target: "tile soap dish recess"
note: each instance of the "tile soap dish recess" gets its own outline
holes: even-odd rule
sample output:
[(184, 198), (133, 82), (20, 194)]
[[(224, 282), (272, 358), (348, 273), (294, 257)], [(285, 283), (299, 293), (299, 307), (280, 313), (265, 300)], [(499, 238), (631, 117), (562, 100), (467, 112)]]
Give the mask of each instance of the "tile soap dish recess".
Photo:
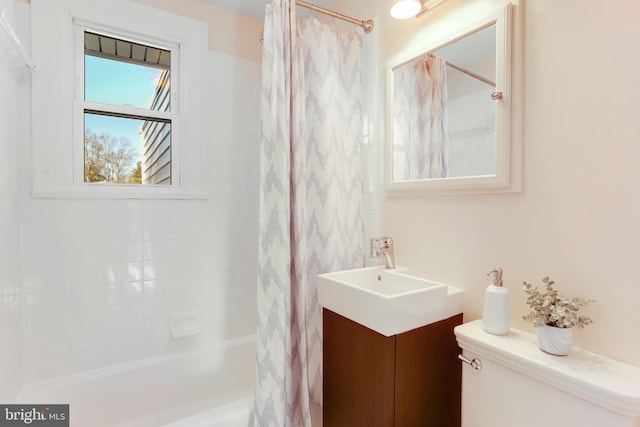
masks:
[(172, 338), (179, 338), (199, 334), (201, 330), (201, 314), (199, 310), (182, 313), (178, 313), (170, 315), (170, 330)]

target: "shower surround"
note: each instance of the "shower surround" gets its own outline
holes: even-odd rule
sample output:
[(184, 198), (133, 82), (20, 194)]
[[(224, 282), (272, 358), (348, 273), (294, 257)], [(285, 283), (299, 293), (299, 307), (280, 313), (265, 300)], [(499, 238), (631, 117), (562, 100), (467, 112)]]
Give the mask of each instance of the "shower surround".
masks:
[[(209, 86), (201, 89), (208, 92), (209, 139), (201, 143), (207, 147), (210, 168), (206, 177), (209, 189), (206, 199), (190, 200), (78, 198), (35, 198), (31, 197), (30, 74), (0, 35), (0, 88), (3, 94), (0, 104), (0, 158), (7, 167), (1, 167), (0, 202), (1, 247), (0, 283), (2, 287), (0, 373), (2, 402), (15, 402), (20, 392), (44, 388), (51, 380), (60, 383), (129, 367), (160, 366), (156, 363), (173, 357), (183, 383), (194, 378), (184, 364), (190, 354), (222, 346), (244, 351), (241, 357), (235, 353), (210, 361), (212, 369), (233, 371), (232, 361), (255, 359), (257, 206), (258, 174), (260, 63), (213, 51), (208, 51)], [(30, 4), (13, 0), (0, 0), (0, 5), (25, 45), (29, 45)], [(170, 332), (170, 316), (193, 311), (200, 315), (199, 333), (174, 339)], [(152, 393), (170, 396), (170, 385), (159, 385)], [(71, 414), (98, 403), (85, 401), (72, 407)], [(192, 395), (194, 401), (207, 397)], [(238, 339), (246, 344), (234, 347)], [(123, 388), (134, 386), (124, 382)]]
[[(0, 321), (0, 401), (12, 402), (67, 395), (74, 399), (72, 412), (85, 413), (103, 402), (72, 397), (100, 389), (106, 399), (127, 400), (126, 394), (115, 398), (114, 389), (127, 389), (140, 382), (141, 395), (166, 399), (168, 407), (183, 408), (162, 419), (173, 425), (210, 425), (212, 418), (244, 426), (253, 402), (244, 395), (251, 382), (247, 377), (211, 394), (176, 395), (176, 389), (193, 389), (193, 371), (185, 368), (194, 361), (212, 361), (199, 372), (216, 382), (215, 372), (238, 372), (234, 361), (252, 359), (249, 375), (254, 373), (255, 349), (258, 210), (258, 187), (261, 63), (242, 52), (231, 54), (211, 40), (208, 52), (209, 95), (208, 184), (208, 198), (200, 200), (53, 198), (32, 198), (30, 73), (5, 39), (0, 36), (0, 90), (5, 95), (0, 100), (0, 256), (0, 286), (2, 293)], [(371, 132), (375, 127), (375, 104), (375, 73), (368, 67), (362, 73), (365, 102), (362, 157), (367, 235), (378, 235), (377, 172), (377, 145)], [(30, 3), (22, 1), (0, 0), (0, 6), (25, 45), (29, 45)], [(170, 335), (170, 315), (196, 311), (200, 316), (200, 334), (177, 338)], [(205, 15), (207, 7), (189, 9), (196, 3), (177, 12), (206, 20), (214, 30), (217, 15)], [(180, 373), (171, 387), (167, 381), (154, 382), (151, 378), (167, 370)], [(145, 422), (154, 416), (138, 412), (122, 423)], [(369, 61), (373, 59), (372, 39), (365, 39), (365, 56)], [(224, 357), (208, 358), (207, 352), (224, 347)], [(200, 403), (209, 399), (205, 406), (223, 405), (203, 412)], [(154, 0), (138, 1), (153, 5)]]
[[(11, 54), (14, 48), (5, 34), (1, 32), (0, 37), (0, 120), (0, 293), (0, 341), (3, 349), (0, 353), (0, 401), (9, 402), (14, 399), (21, 386), (22, 338), (21, 323), (22, 317), (20, 273), (20, 207), (19, 178), (20, 150), (18, 142), (23, 138), (28, 126), (23, 117), (30, 113), (25, 108), (22, 95), (28, 83), (28, 71), (17, 57)], [(11, 24), (16, 27), (17, 20), (16, 6), (13, 0), (0, 0), (0, 9)]]

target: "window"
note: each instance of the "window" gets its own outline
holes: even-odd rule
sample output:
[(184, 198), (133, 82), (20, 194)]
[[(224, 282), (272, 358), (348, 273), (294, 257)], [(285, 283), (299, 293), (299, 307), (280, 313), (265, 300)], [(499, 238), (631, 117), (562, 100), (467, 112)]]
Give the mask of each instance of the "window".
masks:
[(82, 51), (76, 50), (76, 60), (84, 63), (84, 74), (78, 77), (84, 79), (84, 93), (81, 112), (83, 117), (76, 122), (83, 122), (84, 160), (84, 183), (146, 184), (172, 185), (171, 158), (172, 142), (171, 127), (178, 119), (172, 112), (172, 61), (177, 55), (167, 46), (158, 47), (103, 33), (77, 25), (76, 35), (83, 47)]
[(197, 198), (206, 198), (207, 118), (207, 27), (205, 23), (130, 2), (123, 4), (98, 0), (32, 0), (32, 55), (39, 71), (32, 76), (33, 101), (33, 196), (49, 197)]

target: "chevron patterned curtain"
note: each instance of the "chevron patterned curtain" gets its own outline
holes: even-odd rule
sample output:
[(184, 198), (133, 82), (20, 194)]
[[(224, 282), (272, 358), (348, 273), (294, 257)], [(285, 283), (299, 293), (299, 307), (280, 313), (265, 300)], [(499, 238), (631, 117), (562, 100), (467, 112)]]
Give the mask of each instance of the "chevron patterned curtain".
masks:
[(258, 339), (254, 426), (311, 426), (310, 403), (322, 404), (322, 318), (316, 290), (316, 276), (321, 273), (365, 266), (361, 139), (362, 133), (360, 67), (362, 48), (361, 36), (357, 32), (340, 33), (335, 26), (326, 25), (313, 18), (296, 22), (294, 6), (288, 0), (276, 1), (266, 8), (263, 61), (260, 218), (258, 289)]
[(393, 131), (394, 151), (393, 180), (409, 180), (433, 178), (443, 178), (448, 176), (448, 163), (449, 141), (447, 133), (447, 86), (446, 63), (442, 58), (435, 56), (425, 59), (421, 59), (394, 69), (393, 76)]

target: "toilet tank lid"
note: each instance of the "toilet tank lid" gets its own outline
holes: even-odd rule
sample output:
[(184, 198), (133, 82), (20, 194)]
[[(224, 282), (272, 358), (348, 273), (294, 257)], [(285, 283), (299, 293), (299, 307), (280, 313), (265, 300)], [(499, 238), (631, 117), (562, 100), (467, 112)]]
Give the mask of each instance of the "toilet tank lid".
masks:
[(554, 387), (626, 416), (640, 417), (640, 367), (612, 359), (608, 357), (573, 347), (570, 354), (566, 356), (554, 356), (543, 352), (538, 348), (535, 335), (527, 332), (512, 328), (508, 334), (503, 336), (492, 335), (484, 331), (480, 319), (455, 327), (455, 334), (459, 345), (462, 349), (472, 353), (481, 359), (491, 360)]

